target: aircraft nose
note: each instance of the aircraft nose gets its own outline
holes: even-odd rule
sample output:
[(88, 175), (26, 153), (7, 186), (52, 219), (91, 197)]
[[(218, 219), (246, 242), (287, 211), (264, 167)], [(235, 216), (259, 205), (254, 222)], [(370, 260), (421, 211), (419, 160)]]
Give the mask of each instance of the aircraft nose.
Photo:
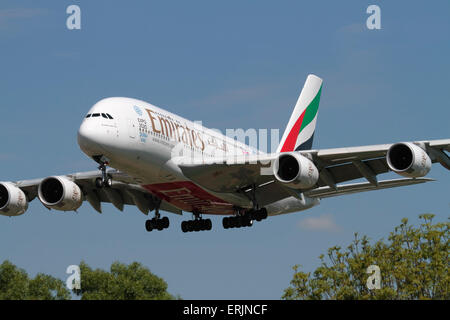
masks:
[(83, 152), (90, 156), (101, 154), (103, 151), (101, 145), (101, 133), (96, 127), (94, 122), (84, 120), (81, 125), (78, 131), (77, 139), (80, 147)]

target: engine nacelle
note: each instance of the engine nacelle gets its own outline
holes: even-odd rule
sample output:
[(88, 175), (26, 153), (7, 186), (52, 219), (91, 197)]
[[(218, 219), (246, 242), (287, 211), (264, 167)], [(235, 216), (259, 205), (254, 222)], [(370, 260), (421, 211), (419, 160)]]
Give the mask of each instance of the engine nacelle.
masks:
[(413, 178), (425, 176), (430, 171), (432, 164), (431, 160), (427, 153), (421, 148), (411, 143), (396, 143), (391, 146), (388, 151), (386, 157), (387, 162), (390, 169), (400, 175)]
[(24, 192), (13, 184), (9, 182), (2, 182), (0, 185), (0, 214), (7, 216), (17, 216), (23, 214), (28, 208), (28, 201)]
[(77, 210), (83, 203), (81, 188), (76, 184), (65, 177), (61, 176), (53, 176), (45, 179), (41, 182), (38, 188), (38, 196), (40, 200), (46, 207), (61, 211), (72, 211)]
[(288, 153), (281, 153), (275, 161), (273, 167), (273, 173), (278, 181), (294, 189), (308, 189), (316, 185), (319, 178), (319, 173), (317, 168), (312, 161), (296, 152), (292, 152)]

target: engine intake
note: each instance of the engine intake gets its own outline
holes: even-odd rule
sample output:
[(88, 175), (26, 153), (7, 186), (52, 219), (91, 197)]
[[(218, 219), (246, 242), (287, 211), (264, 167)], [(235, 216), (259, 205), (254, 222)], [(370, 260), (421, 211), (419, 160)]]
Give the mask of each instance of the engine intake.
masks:
[(76, 184), (65, 177), (59, 176), (49, 177), (41, 182), (38, 188), (38, 195), (39, 199), (46, 207), (62, 211), (72, 211), (77, 210), (83, 203), (81, 188)]
[(425, 176), (430, 171), (432, 163), (427, 153), (421, 148), (411, 143), (396, 143), (391, 146), (388, 151), (386, 157), (387, 162), (390, 169), (400, 175), (413, 178)]
[(17, 216), (25, 213), (28, 208), (28, 201), (24, 192), (13, 184), (9, 182), (0, 183), (0, 214), (7, 216)]
[(317, 182), (319, 178), (319, 174), (318, 170), (312, 161), (296, 152), (289, 153), (281, 153), (275, 161), (274, 163), (273, 170), (274, 175), (278, 181), (294, 189), (308, 189), (314, 186)]

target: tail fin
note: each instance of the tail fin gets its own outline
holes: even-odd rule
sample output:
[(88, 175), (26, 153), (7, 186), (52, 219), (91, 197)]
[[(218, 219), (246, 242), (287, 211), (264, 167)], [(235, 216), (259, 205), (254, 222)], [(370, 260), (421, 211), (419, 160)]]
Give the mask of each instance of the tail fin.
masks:
[(282, 152), (287, 152), (297, 150), (308, 150), (312, 148), (313, 140), (317, 117), (322, 85), (322, 79), (316, 76), (311, 74), (307, 78), (289, 121), (277, 150), (277, 153)]

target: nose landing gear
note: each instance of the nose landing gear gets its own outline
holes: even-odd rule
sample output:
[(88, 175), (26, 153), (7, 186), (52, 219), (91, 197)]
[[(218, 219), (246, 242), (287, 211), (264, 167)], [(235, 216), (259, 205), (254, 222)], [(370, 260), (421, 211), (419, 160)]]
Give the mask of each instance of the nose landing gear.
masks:
[(95, 180), (95, 184), (97, 188), (107, 187), (111, 187), (112, 185), (112, 180), (111, 176), (108, 175), (106, 171), (108, 162), (104, 161), (103, 160), (98, 168), (100, 170), (101, 170), (102, 177), (100, 179), (100, 177)]

